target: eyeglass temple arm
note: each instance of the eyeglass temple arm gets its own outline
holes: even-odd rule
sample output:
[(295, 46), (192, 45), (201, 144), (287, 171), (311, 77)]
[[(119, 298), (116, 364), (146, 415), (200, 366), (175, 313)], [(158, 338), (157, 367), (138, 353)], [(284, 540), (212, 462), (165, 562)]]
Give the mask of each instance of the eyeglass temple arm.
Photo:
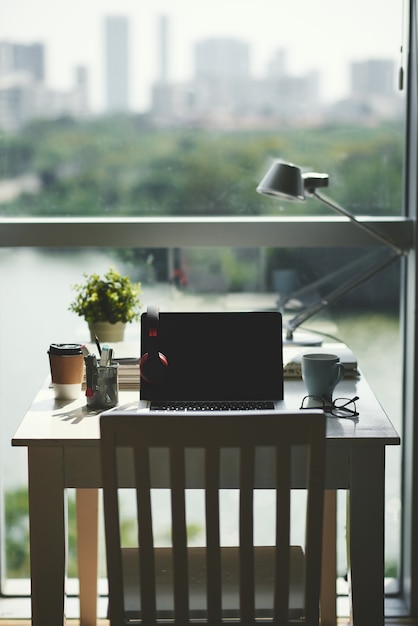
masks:
[[(346, 398), (347, 402), (338, 406), (334, 405), (338, 409), (346, 409), (347, 411), (347, 407), (349, 404), (354, 403), (359, 400), (359, 396), (354, 396), (352, 399)], [(338, 399), (334, 401), (337, 402)], [(350, 409), (348, 409), (348, 410), (352, 410)]]

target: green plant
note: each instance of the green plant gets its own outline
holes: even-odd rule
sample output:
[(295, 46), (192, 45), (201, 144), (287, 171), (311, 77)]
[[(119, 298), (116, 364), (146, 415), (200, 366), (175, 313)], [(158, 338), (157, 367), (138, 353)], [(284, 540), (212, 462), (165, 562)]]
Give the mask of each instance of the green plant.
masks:
[(138, 319), (141, 306), (139, 295), (141, 291), (141, 283), (133, 283), (128, 276), (123, 276), (110, 266), (102, 279), (97, 273), (83, 274), (86, 279), (85, 283), (72, 285), (72, 289), (77, 293), (74, 301), (70, 304), (69, 309), (85, 319), (89, 323), (108, 321), (113, 324), (119, 322), (128, 323)]

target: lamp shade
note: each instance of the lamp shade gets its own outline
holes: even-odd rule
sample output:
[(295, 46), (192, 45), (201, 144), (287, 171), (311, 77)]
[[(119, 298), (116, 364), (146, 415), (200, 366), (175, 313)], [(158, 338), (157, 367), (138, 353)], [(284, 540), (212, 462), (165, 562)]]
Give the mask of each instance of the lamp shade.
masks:
[(304, 192), (304, 183), (301, 170), (297, 165), (276, 160), (272, 165), (256, 189), (260, 194), (272, 196), (292, 201), (302, 201), (305, 199)]

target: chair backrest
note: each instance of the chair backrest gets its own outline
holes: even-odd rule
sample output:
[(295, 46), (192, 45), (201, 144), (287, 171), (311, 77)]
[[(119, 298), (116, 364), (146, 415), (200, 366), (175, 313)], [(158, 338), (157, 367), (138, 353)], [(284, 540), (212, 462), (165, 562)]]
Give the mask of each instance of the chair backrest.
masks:
[[(118, 415), (106, 414), (101, 417), (101, 454), (107, 563), (109, 587), (109, 614), (111, 626), (128, 623), (128, 616), (149, 624), (161, 623), (165, 618), (172, 623), (188, 622), (196, 616), (211, 624), (220, 624), (230, 616), (236, 624), (255, 622), (258, 617), (270, 618), (277, 624), (287, 624), (293, 615), (311, 625), (319, 623), (325, 448), (325, 416), (317, 411), (291, 412), (192, 413)], [(259, 488), (275, 490), (275, 537), (269, 546), (254, 545), (254, 493)], [(186, 493), (189, 488), (204, 490), (205, 547), (190, 547), (188, 539)], [(239, 489), (238, 532), (236, 546), (222, 546), (220, 493), (223, 488)], [(153, 508), (153, 488), (168, 488), (170, 495), (171, 539), (169, 547), (156, 547), (154, 539), (155, 515)], [(295, 489), (306, 489), (306, 523), (304, 551), (290, 546), (291, 513), (291, 495)], [(119, 490), (129, 488), (135, 491), (136, 545), (127, 548), (122, 542), (121, 499)], [(290, 590), (299, 574), (303, 585), (296, 590), (297, 600), (303, 604), (302, 612), (294, 613)]]

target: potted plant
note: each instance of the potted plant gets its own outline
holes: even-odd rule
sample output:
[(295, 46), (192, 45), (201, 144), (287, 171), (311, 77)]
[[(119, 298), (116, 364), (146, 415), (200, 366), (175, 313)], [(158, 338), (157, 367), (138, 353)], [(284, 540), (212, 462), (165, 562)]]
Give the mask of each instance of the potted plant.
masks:
[(68, 308), (85, 319), (89, 326), (92, 342), (97, 334), (101, 341), (122, 341), (126, 324), (139, 319), (141, 304), (140, 298), (141, 288), (141, 283), (133, 283), (128, 276), (123, 276), (111, 266), (102, 278), (96, 273), (89, 274), (84, 273), (85, 282), (73, 285), (72, 289), (76, 292), (75, 298)]

